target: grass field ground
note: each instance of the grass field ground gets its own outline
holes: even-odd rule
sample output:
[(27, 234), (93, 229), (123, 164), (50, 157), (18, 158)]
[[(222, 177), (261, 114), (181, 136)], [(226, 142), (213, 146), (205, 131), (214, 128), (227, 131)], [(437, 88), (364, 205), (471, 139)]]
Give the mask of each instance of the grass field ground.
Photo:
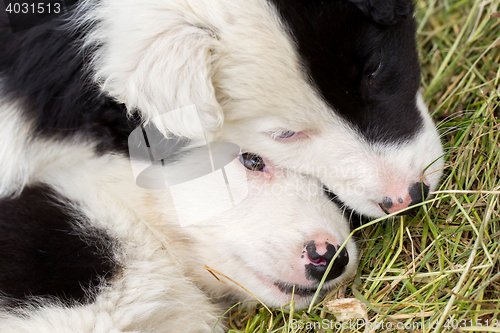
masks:
[[(237, 306), (229, 311), (229, 324), (230, 332), (427, 332), (500, 332), (500, 132), (500, 0), (479, 1), (469, 0), (419, 0), (417, 4), (418, 40), (422, 65), (422, 89), (427, 103), (441, 133), (446, 152), (446, 165), (442, 185), (414, 217), (397, 217), (387, 221), (376, 221), (364, 226), (355, 232), (362, 254), (356, 278), (344, 288), (337, 290), (308, 311), (278, 310), (269, 311), (261, 306), (253, 307)], [(368, 322), (352, 321), (342, 327), (336, 320), (335, 314), (327, 310), (326, 302), (336, 295), (357, 299), (366, 306)]]

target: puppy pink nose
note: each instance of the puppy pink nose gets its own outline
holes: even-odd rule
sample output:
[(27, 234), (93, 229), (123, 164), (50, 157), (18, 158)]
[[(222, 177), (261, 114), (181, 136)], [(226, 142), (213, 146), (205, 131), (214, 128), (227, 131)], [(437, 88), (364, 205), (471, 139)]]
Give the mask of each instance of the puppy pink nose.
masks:
[[(427, 196), (429, 192), (429, 187), (423, 182), (415, 182), (408, 187), (407, 192), (402, 195), (390, 196), (385, 197), (379, 205), (386, 214), (390, 214), (399, 211), (408, 207), (419, 203), (423, 201)], [(408, 214), (410, 210), (401, 213), (400, 215)]]
[[(325, 273), (331, 261), (337, 252), (338, 246), (335, 246), (327, 241), (323, 242), (314, 241), (310, 241), (305, 244), (304, 254), (307, 260), (305, 266), (306, 276), (308, 280), (320, 281)], [(327, 276), (326, 281), (329, 281), (338, 277), (345, 271), (345, 267), (349, 262), (349, 256), (347, 251), (344, 247), (335, 260)]]

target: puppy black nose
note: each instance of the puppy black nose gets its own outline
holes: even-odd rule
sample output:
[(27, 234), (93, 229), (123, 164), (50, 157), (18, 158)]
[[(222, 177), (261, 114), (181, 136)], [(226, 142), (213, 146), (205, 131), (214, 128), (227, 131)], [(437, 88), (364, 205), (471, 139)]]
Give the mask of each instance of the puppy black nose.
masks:
[(388, 197), (384, 197), (383, 202), (379, 204), (383, 211), (389, 214), (389, 210), (392, 208), (393, 204), (392, 199)]
[(427, 198), (429, 191), (429, 186), (422, 182), (415, 182), (410, 185), (408, 190), (410, 196), (412, 200), (409, 206), (417, 204), (421, 202), (426, 198)]
[[(384, 197), (381, 203), (379, 203), (380, 208), (387, 214), (398, 212), (418, 203), (422, 202), (427, 196), (429, 192), (429, 187), (423, 182), (414, 182), (406, 189), (403, 188), (400, 192), (393, 193), (389, 196)], [(411, 209), (399, 213), (398, 215), (405, 215), (415, 210)]]
[[(326, 245), (326, 252), (320, 255), (317, 251), (315, 241), (311, 241), (306, 244), (306, 252), (310, 263), (305, 265), (306, 273), (306, 277), (310, 280), (315, 280), (320, 281), (327, 269), (332, 259), (337, 252), (337, 248), (333, 245), (327, 242), (323, 245)], [(344, 247), (335, 260), (327, 276), (326, 281), (329, 281), (338, 277), (345, 271), (345, 267), (349, 262), (349, 256), (347, 251)]]

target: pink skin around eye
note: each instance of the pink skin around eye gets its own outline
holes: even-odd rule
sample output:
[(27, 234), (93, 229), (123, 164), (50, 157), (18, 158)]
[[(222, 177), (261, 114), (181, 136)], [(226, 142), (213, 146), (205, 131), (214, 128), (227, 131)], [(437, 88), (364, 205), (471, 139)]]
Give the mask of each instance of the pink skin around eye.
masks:
[(277, 135), (276, 140), (284, 142), (295, 141), (300, 139), (304, 139), (308, 137), (305, 133), (301, 132), (295, 132), (294, 134), (288, 137), (284, 137), (284, 138), (278, 136)]
[(247, 174), (252, 176), (254, 180), (255, 179), (259, 179), (262, 180), (267, 181), (271, 180), (276, 174), (278, 170), (275, 166), (271, 165), (267, 160), (263, 158), (264, 164), (265, 162), (265, 167), (263, 171), (256, 171), (250, 170), (246, 168), (240, 163), (241, 167), (245, 168)]

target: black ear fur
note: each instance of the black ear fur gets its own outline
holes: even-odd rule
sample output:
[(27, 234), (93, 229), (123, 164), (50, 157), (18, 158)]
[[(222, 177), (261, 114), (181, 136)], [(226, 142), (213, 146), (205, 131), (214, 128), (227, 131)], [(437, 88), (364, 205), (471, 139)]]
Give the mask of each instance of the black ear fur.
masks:
[(409, 17), (413, 12), (414, 7), (412, 0), (349, 0), (354, 4), (366, 15), (370, 17), (374, 21), (380, 24), (389, 25), (396, 23), (399, 19)]

